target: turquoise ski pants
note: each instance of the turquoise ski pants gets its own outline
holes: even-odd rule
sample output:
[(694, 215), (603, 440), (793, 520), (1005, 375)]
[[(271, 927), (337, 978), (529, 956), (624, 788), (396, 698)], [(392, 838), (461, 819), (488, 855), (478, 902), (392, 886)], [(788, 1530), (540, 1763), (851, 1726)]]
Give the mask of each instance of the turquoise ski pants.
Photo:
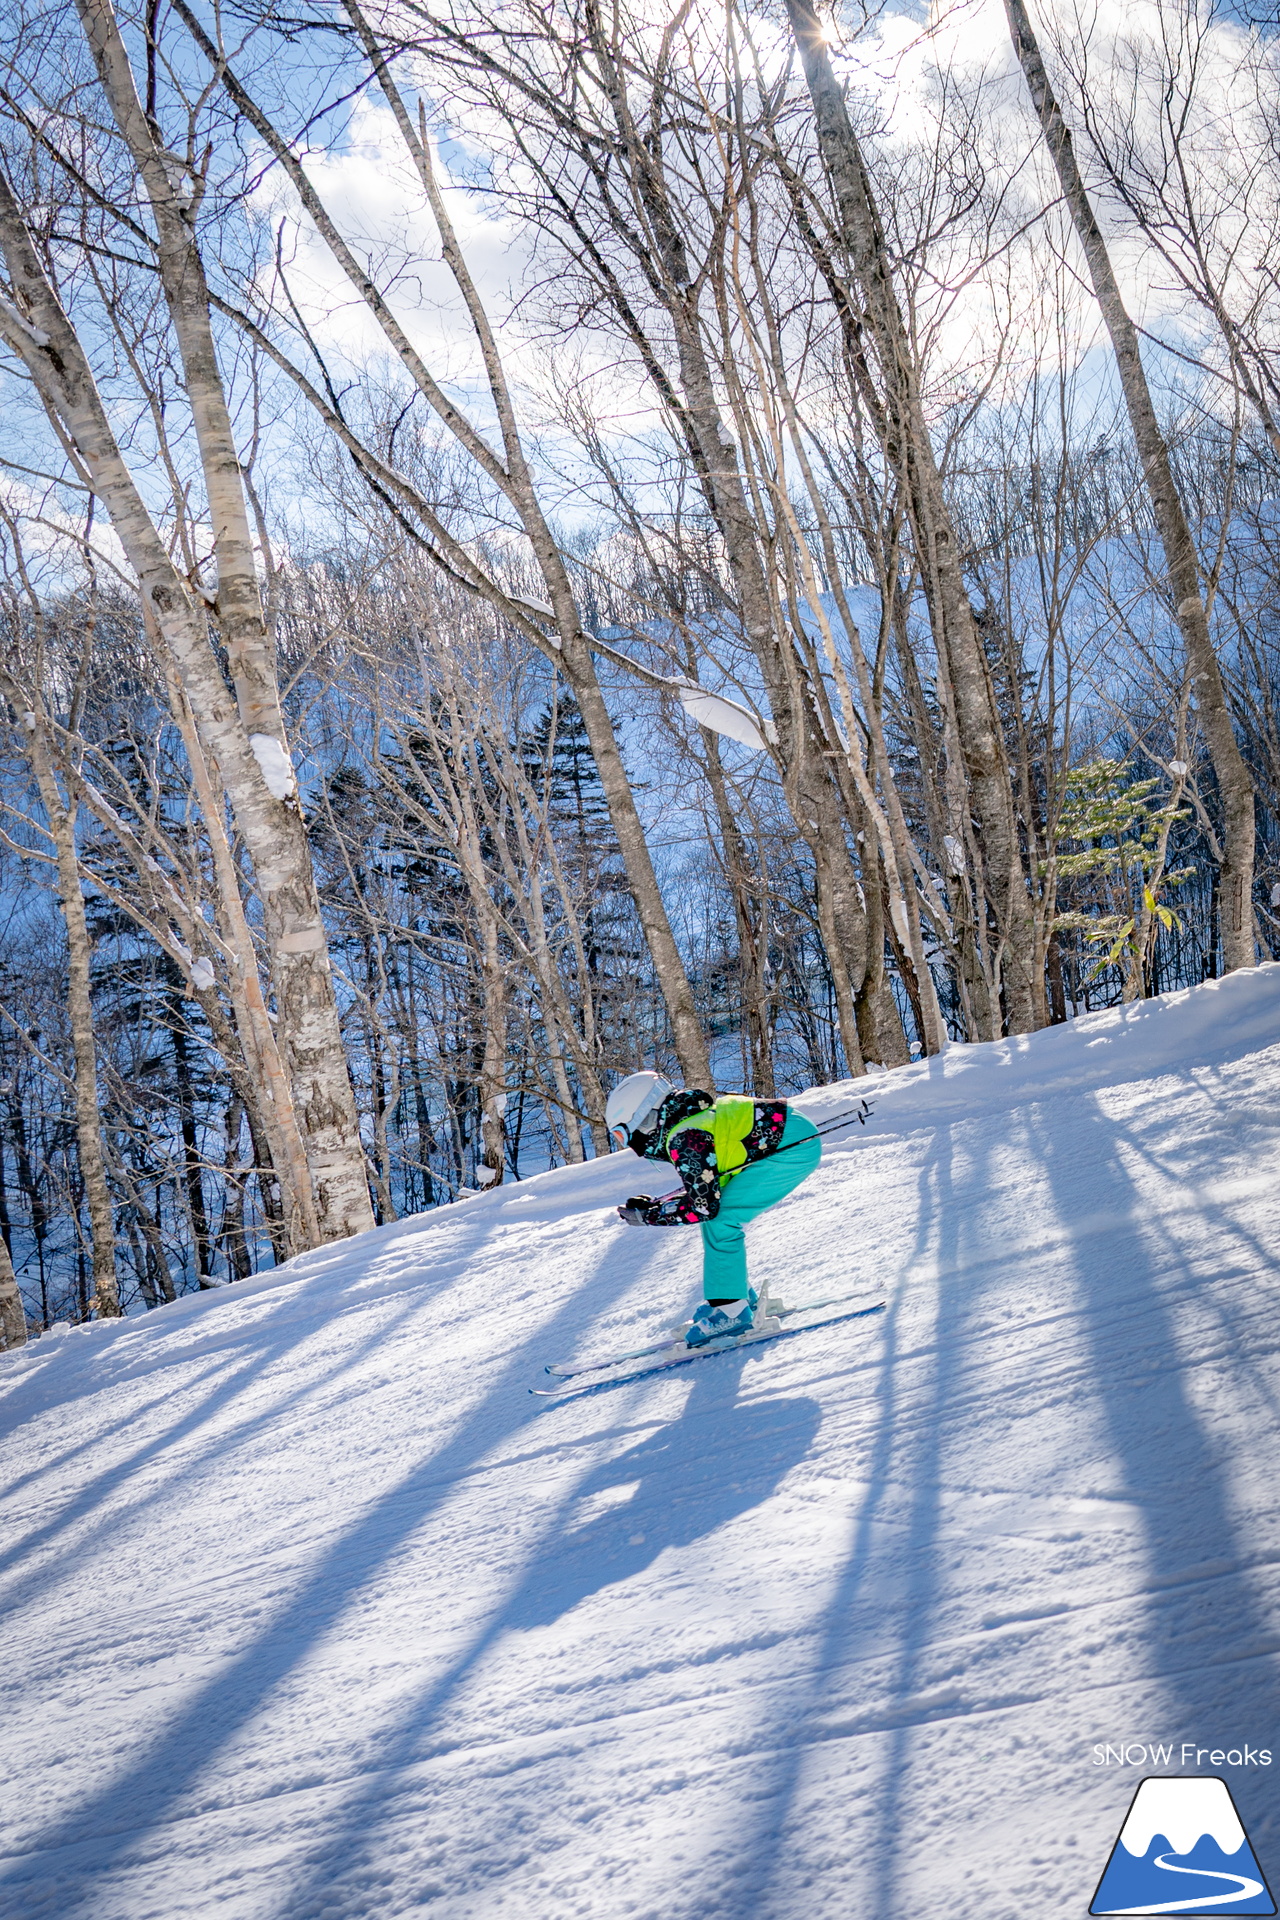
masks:
[(821, 1142), (811, 1121), (791, 1109), (779, 1151), (743, 1168), (723, 1185), (718, 1215), (702, 1224), (704, 1296), (709, 1299), (743, 1299), (749, 1296), (744, 1228), (746, 1224), (798, 1186), (820, 1164)]

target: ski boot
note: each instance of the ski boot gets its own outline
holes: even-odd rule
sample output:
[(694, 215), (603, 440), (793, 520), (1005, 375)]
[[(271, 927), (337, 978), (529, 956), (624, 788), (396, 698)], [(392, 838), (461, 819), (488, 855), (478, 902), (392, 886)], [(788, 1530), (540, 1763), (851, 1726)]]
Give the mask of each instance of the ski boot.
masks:
[(706, 1301), (698, 1308), (685, 1334), (686, 1346), (696, 1348), (718, 1339), (748, 1332), (753, 1328), (758, 1296), (754, 1289), (750, 1289), (748, 1299), (717, 1306)]

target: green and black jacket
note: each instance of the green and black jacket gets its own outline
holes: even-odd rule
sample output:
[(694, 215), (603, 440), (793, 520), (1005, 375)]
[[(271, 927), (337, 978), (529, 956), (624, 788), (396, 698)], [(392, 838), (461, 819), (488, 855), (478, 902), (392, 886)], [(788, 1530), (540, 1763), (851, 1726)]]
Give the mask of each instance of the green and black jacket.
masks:
[(692, 1089), (671, 1094), (659, 1110), (652, 1132), (630, 1144), (646, 1158), (674, 1164), (685, 1192), (654, 1202), (643, 1214), (646, 1225), (691, 1225), (714, 1218), (719, 1210), (723, 1186), (739, 1171), (779, 1150), (788, 1117), (787, 1103), (782, 1100), (757, 1101), (741, 1093), (715, 1097), (704, 1090)]

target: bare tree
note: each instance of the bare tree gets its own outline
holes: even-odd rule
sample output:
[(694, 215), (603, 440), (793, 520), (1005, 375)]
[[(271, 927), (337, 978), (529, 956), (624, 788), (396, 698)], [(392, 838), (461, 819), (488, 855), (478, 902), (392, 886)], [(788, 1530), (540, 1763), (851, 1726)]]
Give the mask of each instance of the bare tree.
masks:
[(6, 1350), (14, 1350), (24, 1345), (27, 1339), (27, 1322), (7, 1244), (0, 1236), (0, 1342)]
[(838, 214), (838, 236), (862, 296), (856, 307), (844, 293), (842, 309), (860, 312), (875, 348), (877, 380), (866, 395), (891, 469), (900, 475), (940, 663), (955, 703), (955, 722), (982, 841), (973, 847), (980, 879), (979, 891), (990, 903), (1004, 946), (1003, 987), (1010, 1031), (1028, 1031), (1044, 1023), (1043, 985), (1038, 970), (1034, 922), (1002, 735), (962, 569), (962, 561), (924, 413), (919, 366), (903, 318), (874, 188), (834, 69), (818, 14), (809, 0), (788, 0), (788, 11), (813, 102), (818, 141)]
[(1137, 331), (1122, 298), (1106, 242), (1076, 160), (1072, 138), (1055, 97), (1023, 0), (1004, 0), (1014, 47), (1088, 267), (1094, 292), (1108, 330), (1166, 564), (1174, 616), (1183, 639), (1221, 799), (1223, 813), (1222, 858), (1223, 951), (1228, 970), (1255, 965), (1256, 951), (1252, 894), (1256, 829), (1253, 783), (1237, 741), (1223, 677), (1210, 632), (1197, 555), (1142, 362)]
[[(67, 770), (58, 784), (43, 691), (53, 679), (45, 638), (45, 612), (26, 571), (20, 546), (14, 545), (15, 559), (32, 618), (25, 624), (18, 609), (10, 605), (5, 623), (11, 646), (0, 657), (0, 688), (14, 712), (43, 810), (43, 828), (52, 846), (68, 952), (68, 1010), (75, 1057), (75, 1100), (79, 1158), (88, 1207), (93, 1278), (92, 1308), (100, 1318), (117, 1317), (121, 1310), (115, 1262), (115, 1221), (106, 1173), (99, 1102), (99, 1077), (91, 989), (91, 948), (77, 847), (78, 798), (74, 771)], [(71, 696), (71, 728), (76, 729), (87, 686), (88, 655), (92, 648), (93, 622), (85, 626), (85, 644)], [(33, 655), (29, 662), (20, 659), (18, 643), (26, 625)]]
[[(81, 15), (110, 108), (136, 165), (156, 227), (155, 255), (182, 361), (211, 518), (219, 585), (209, 589), (180, 572), (124, 458), (80, 336), (65, 310), (8, 180), (0, 175), (0, 248), (6, 263), (12, 296), (0, 311), (0, 336), (20, 360), (87, 483), (103, 502), (139, 583), (150, 619), (182, 682), (192, 716), (249, 849), (262, 901), (279, 1024), (297, 1112), (304, 1128), (318, 1224), (325, 1237), (339, 1237), (372, 1224), (363, 1154), (345, 1065), (330, 967), (258, 590), (243, 484), (212, 334), (207, 287), (193, 220), (202, 189), (198, 155), (189, 152), (185, 175), (141, 106), (113, 13), (90, 0)], [(230, 689), (209, 632), (211, 613), (226, 648)], [(150, 249), (152, 239), (135, 220), (132, 227)]]
[[(524, 447), (510, 386), (493, 328), (436, 186), (425, 126), (415, 129), (369, 25), (354, 3), (346, 6), (415, 164), (441, 235), (446, 261), (463, 298), (479, 347), (502, 442), (501, 457), (443, 390), (412, 345), (389, 304), (334, 223), (293, 147), (253, 98), (183, 0), (176, 0), (175, 8), (239, 110), (274, 153), (333, 256), (364, 301), (416, 386), (461, 448), (516, 513), (543, 581), (549, 605), (510, 600), (491, 576), (483, 580), (486, 596), (503, 605), (541, 645), (553, 648), (582, 710), (672, 1023), (682, 1070), (693, 1083), (708, 1084), (710, 1065), (693, 998), (652, 865), (642, 827), (591, 659), (591, 647), (560, 550), (542, 507)], [(454, 575), (475, 582), (479, 570), (474, 555), (467, 555)], [(428, 548), (437, 554), (456, 545), (446, 538)], [(443, 532), (431, 514), (432, 532)]]

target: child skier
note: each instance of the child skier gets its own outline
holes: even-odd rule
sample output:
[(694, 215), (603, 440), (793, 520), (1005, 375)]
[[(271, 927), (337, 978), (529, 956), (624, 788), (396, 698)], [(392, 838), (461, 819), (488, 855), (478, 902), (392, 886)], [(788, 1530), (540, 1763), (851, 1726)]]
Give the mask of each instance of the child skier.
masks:
[(630, 1075), (613, 1090), (606, 1107), (606, 1124), (615, 1143), (651, 1160), (674, 1163), (684, 1190), (657, 1200), (645, 1194), (630, 1199), (616, 1211), (627, 1224), (659, 1226), (701, 1225), (705, 1303), (698, 1308), (685, 1339), (690, 1347), (750, 1329), (758, 1296), (748, 1285), (744, 1226), (800, 1184), (818, 1165), (822, 1148), (814, 1125), (781, 1100), (756, 1100), (740, 1093), (717, 1097), (698, 1089), (678, 1092), (655, 1071)]

